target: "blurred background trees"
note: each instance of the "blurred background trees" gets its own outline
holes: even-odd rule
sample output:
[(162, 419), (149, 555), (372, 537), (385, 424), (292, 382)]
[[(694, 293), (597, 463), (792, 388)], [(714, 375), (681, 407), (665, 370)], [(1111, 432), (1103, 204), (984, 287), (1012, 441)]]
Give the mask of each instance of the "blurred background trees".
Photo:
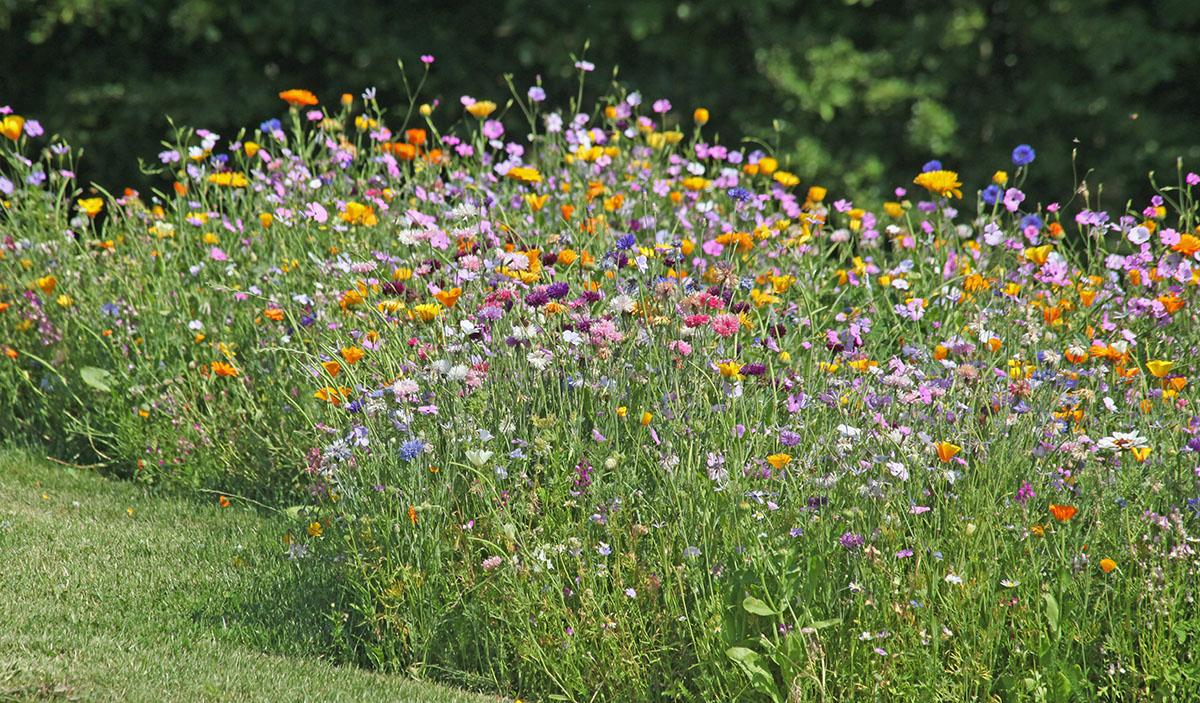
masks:
[(1078, 148), (1078, 176), (1093, 168), (1089, 183), (1103, 182), (1108, 206), (1146, 192), (1148, 170), (1173, 181), (1177, 155), (1200, 167), (1199, 101), (1193, 92), (1200, 69), (1200, 3), (1193, 0), (942, 0), (829, 0), (821, 3), (780, 0), (591, 0), (464, 0), (446, 3), (371, 0), (343, 3), (313, 0), (0, 0), (0, 100), (87, 150), (80, 175), (111, 188), (146, 185), (135, 157), (152, 158), (169, 129), (165, 118), (227, 134), (282, 112), (275, 93), (291, 86), (313, 89), (325, 102), (376, 85), (382, 105), (404, 107), (397, 58), (416, 71), (421, 53), (436, 57), (426, 97), (442, 99), (439, 120), (458, 119), (457, 97), (464, 94), (504, 102), (503, 72), (514, 73), (520, 88), (541, 74), (553, 103), (573, 94), (574, 70), (569, 56), (591, 40), (587, 58), (598, 65), (589, 86), (599, 93), (619, 64), (619, 79), (649, 98), (668, 97), (682, 116), (703, 105), (726, 141), (749, 135), (770, 146), (804, 180), (861, 196), (879, 196), (910, 179), (923, 163), (934, 158), (962, 171), (969, 187), (981, 187), (994, 169), (1009, 166), (1011, 147), (1027, 141), (1039, 151), (1032, 185), (1046, 195), (1068, 197), (1075, 184), (1071, 153)]

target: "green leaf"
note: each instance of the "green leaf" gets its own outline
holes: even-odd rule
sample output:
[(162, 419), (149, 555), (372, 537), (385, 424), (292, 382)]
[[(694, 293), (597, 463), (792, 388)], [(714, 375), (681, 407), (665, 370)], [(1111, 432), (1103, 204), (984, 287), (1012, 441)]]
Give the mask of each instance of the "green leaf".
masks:
[(749, 678), (753, 688), (770, 696), (772, 700), (778, 702), (781, 698), (777, 690), (774, 678), (767, 670), (758, 663), (760, 658), (757, 652), (748, 648), (735, 646), (727, 649), (726, 654)]
[(778, 613), (772, 609), (763, 601), (753, 596), (747, 595), (742, 602), (743, 609), (749, 613), (761, 616), (772, 616)]
[(810, 628), (814, 630), (819, 630), (836, 625), (841, 624), (842, 620), (841, 618), (836, 618), (834, 619), (824, 620), (815, 622), (809, 625)]
[(85, 384), (91, 387), (104, 392), (111, 392), (112, 388), (111, 384), (113, 377), (111, 373), (103, 368), (90, 367), (83, 367), (80, 371), (81, 378)]
[(1046, 593), (1042, 595), (1046, 605), (1045, 613), (1050, 629), (1053, 634), (1057, 635), (1059, 631), (1060, 609), (1059, 605), (1055, 597), (1051, 593)]

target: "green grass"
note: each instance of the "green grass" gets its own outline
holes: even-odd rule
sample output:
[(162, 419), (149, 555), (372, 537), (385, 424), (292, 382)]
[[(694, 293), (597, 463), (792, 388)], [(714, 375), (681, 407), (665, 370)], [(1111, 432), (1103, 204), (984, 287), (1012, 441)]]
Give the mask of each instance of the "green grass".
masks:
[(21, 453), (0, 452), (0, 586), (4, 605), (0, 637), (0, 700), (267, 700), (433, 701), (468, 702), (496, 700), (425, 683), (333, 664), (325, 643), (329, 641), (330, 601), (310, 580), (303, 586), (293, 563), (285, 557), (283, 522), (237, 505), (222, 510), (213, 502), (157, 495), (129, 482), (111, 481), (86, 471), (52, 465)]

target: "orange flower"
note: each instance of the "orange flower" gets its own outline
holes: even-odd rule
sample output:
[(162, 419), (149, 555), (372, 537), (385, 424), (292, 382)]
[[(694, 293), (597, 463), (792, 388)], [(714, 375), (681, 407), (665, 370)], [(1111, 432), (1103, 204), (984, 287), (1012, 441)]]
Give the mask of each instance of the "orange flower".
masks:
[(435, 298), (443, 305), (448, 308), (454, 307), (462, 292), (460, 287), (456, 287), (449, 290), (442, 290), (435, 294)]
[(1179, 241), (1170, 248), (1174, 251), (1180, 253), (1187, 257), (1191, 257), (1198, 251), (1200, 251), (1200, 238), (1190, 234), (1185, 234), (1181, 236)]
[(323, 362), (322, 365), (331, 377), (336, 377), (341, 369), (341, 365), (335, 360), (328, 360), (330, 361)]
[(1117, 568), (1117, 563), (1111, 558), (1100, 559), (1099, 566), (1103, 572), (1107, 574), (1110, 573)]
[(417, 146), (421, 146), (425, 144), (427, 139), (427, 130), (416, 128), (405, 130), (405, 138), (408, 143)]
[(310, 91), (302, 89), (290, 89), (278, 93), (279, 97), (290, 105), (298, 107), (303, 106), (315, 106), (319, 102), (316, 96)]
[(237, 377), (240, 373), (238, 369), (227, 362), (221, 361), (212, 361), (211, 366), (212, 372), (221, 377)]
[(340, 350), (342, 356), (348, 364), (352, 365), (356, 363), (364, 357), (365, 353), (361, 348), (352, 346), (353, 347), (347, 347)]
[(275, 321), (282, 321), (285, 316), (284, 310), (277, 308), (272, 307), (265, 309), (264, 314), (268, 319)]
[(939, 460), (945, 463), (949, 462), (961, 451), (961, 447), (949, 442), (941, 441), (934, 444), (934, 447)]
[(1054, 518), (1060, 522), (1065, 523), (1071, 520), (1077, 512), (1077, 508), (1069, 505), (1050, 504), (1049, 509)]
[(408, 509), (408, 516), (412, 524), (415, 526), (418, 522), (418, 518), (415, 506), (410, 505)]
[(226, 508), (230, 507), (231, 503), (227, 497), (222, 495), (219, 498), (218, 502), (221, 508)]

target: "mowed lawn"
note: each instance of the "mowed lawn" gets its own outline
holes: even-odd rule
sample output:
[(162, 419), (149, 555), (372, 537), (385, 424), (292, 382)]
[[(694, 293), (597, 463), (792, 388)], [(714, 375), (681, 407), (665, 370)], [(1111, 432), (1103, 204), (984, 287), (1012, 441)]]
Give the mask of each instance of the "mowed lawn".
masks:
[(17, 451), (0, 454), (0, 700), (241, 701), (441, 701), (472, 703), (497, 700), (418, 681), (333, 664), (325, 643), (336, 619), (327, 594), (302, 584), (297, 564), (285, 557), (287, 523), (236, 503), (223, 510), (213, 501), (157, 495), (133, 483), (102, 478), (89, 471), (62, 467)]

